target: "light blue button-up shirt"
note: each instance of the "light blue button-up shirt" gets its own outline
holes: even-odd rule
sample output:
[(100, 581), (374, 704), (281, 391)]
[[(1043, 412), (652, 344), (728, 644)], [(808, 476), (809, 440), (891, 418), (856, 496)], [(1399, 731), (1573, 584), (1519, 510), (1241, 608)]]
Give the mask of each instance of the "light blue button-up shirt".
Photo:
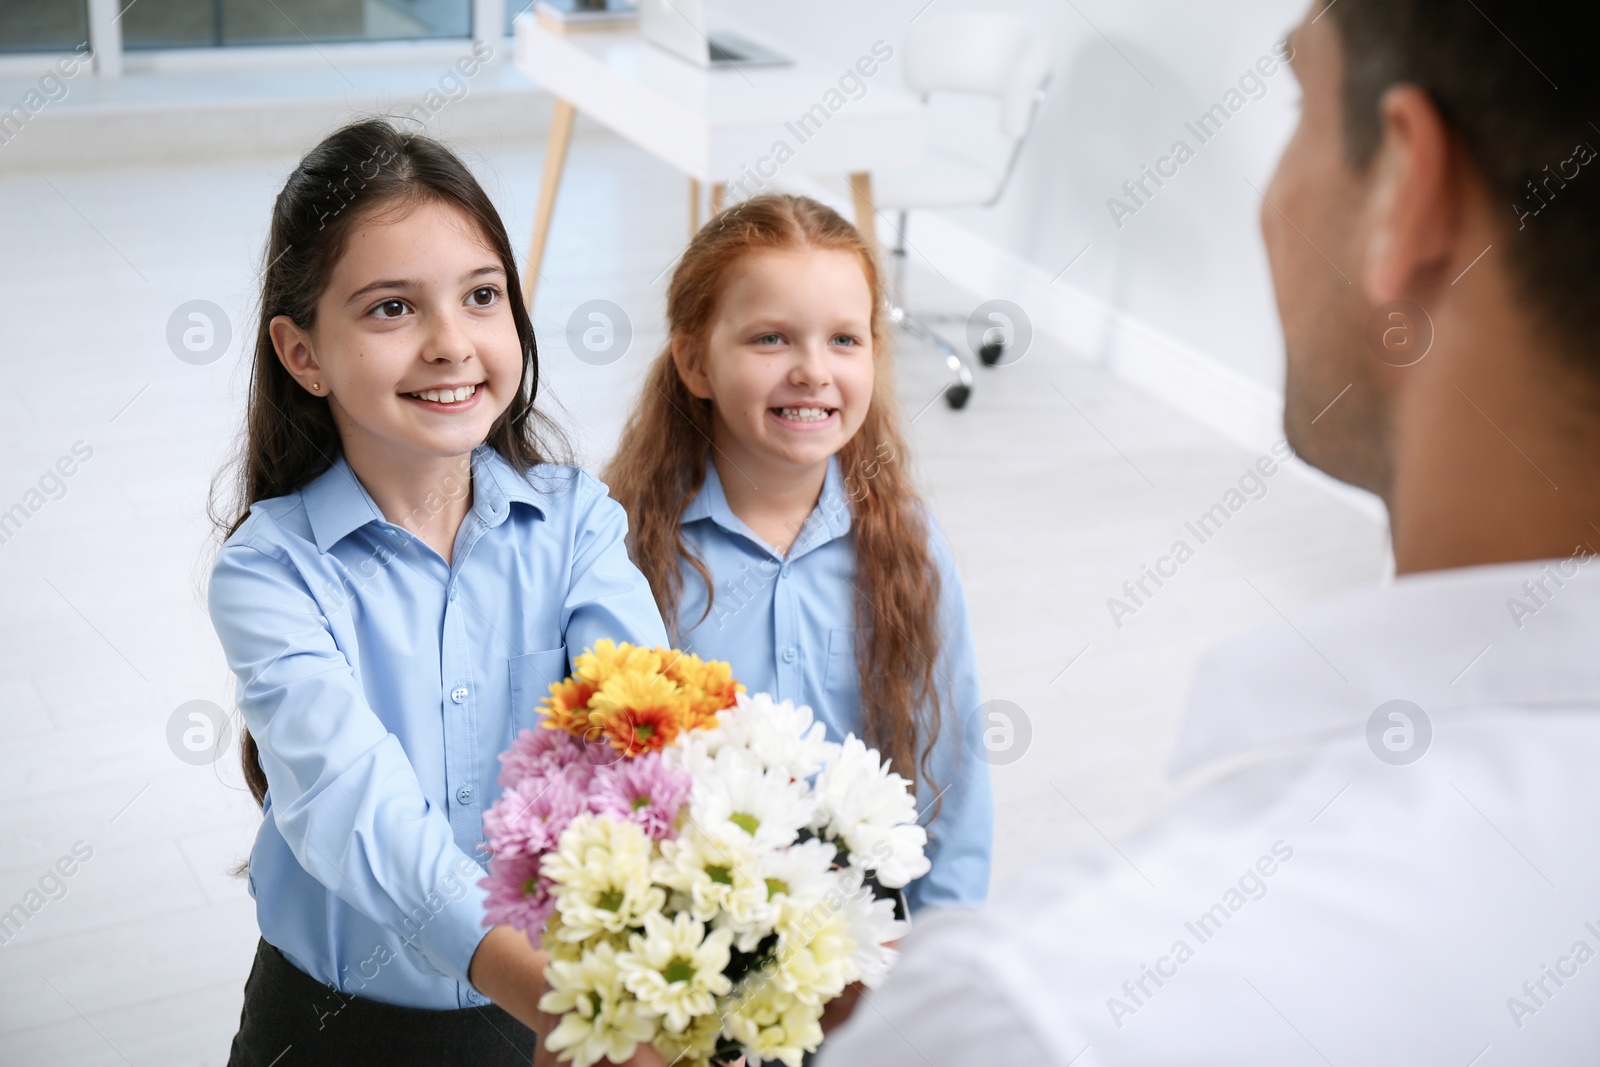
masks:
[[(809, 705), (835, 742), (851, 732), (864, 737), (855, 649), (856, 562), (847, 489), (836, 456), (830, 460), (820, 498), (783, 558), (731, 511), (714, 463), (709, 461), (703, 488), (683, 512), (683, 535), (714, 576), (716, 592), (710, 614), (700, 621), (708, 600), (703, 580), (686, 562), (679, 615), (685, 648), (702, 657), (728, 661), (746, 689)], [(930, 822), (934, 794), (922, 789), (917, 802), (929, 834), (930, 872), (906, 888), (908, 904), (914, 913), (925, 907), (975, 907), (985, 902), (990, 878), (993, 834), (993, 805), (988, 763), (984, 760), (979, 679), (963, 591), (947, 543), (930, 512), (924, 511), (941, 585), (940, 621), (941, 647), (934, 672), (945, 715), (930, 764), (943, 804)]]
[(210, 616), (237, 681), (237, 704), (258, 745), (269, 786), (264, 819), (250, 857), (250, 883), (262, 936), (304, 972), (347, 993), (410, 1007), (457, 1008), (486, 1002), (466, 979), (471, 959), (484, 933), (482, 813), (497, 796), (498, 757), (519, 729), (535, 725), (538, 701), (569, 671), (569, 658), (602, 638), (661, 646), (667, 637), (647, 582), (625, 554), (626, 515), (600, 482), (576, 468), (542, 465), (523, 478), (486, 444), (472, 453), (472, 503), (455, 539), (451, 564), (407, 530), (386, 520), (343, 457), (298, 492), (258, 503), (220, 552), (209, 585)]

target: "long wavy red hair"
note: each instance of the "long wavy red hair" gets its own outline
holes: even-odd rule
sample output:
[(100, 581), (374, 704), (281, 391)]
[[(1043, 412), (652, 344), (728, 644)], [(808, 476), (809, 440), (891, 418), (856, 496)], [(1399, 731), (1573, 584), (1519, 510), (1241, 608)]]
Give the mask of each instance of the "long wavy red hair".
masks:
[(713, 400), (696, 398), (682, 379), (672, 357), (673, 339), (685, 338), (691, 359), (700, 358), (718, 308), (718, 297), (731, 268), (742, 257), (762, 250), (844, 250), (858, 257), (871, 294), (875, 384), (863, 425), (837, 455), (850, 490), (851, 532), (856, 558), (855, 609), (863, 736), (922, 792), (932, 786), (931, 753), (939, 733), (942, 703), (935, 680), (941, 641), (938, 622), (941, 580), (931, 555), (921, 503), (911, 484), (893, 384), (882, 278), (872, 252), (855, 227), (827, 206), (806, 197), (767, 193), (738, 203), (709, 221), (690, 242), (672, 276), (667, 295), (668, 342), (651, 367), (617, 451), (602, 474), (613, 496), (628, 512), (631, 557), (647, 578), (675, 642), (684, 634), (678, 616), (686, 564), (707, 588), (707, 613), (716, 592), (710, 571), (683, 540), (681, 516), (703, 484), (711, 437)]

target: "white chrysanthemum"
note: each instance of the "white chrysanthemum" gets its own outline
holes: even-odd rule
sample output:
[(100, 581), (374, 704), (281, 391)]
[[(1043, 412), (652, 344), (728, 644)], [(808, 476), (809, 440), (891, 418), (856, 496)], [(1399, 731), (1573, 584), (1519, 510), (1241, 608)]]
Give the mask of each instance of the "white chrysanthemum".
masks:
[(703, 833), (718, 840), (749, 841), (760, 851), (788, 847), (815, 815), (815, 801), (806, 782), (791, 781), (785, 772), (767, 773), (746, 751), (725, 747), (715, 754), (701, 773), (696, 774), (688, 808), (689, 818)]
[(855, 948), (852, 960), (856, 972), (851, 981), (860, 981), (869, 988), (876, 988), (888, 974), (900, 953), (888, 944), (898, 941), (910, 932), (910, 924), (894, 918), (894, 901), (887, 899), (877, 899), (869, 892), (850, 894), (841, 910)]
[(723, 972), (730, 960), (731, 931), (719, 930), (707, 934), (704, 925), (683, 912), (670, 920), (657, 912), (644, 917), (644, 934), (634, 933), (629, 940), (629, 949), (616, 957), (622, 983), (644, 1006), (661, 1017), (663, 1027), (670, 1032), (682, 1032), (694, 1017), (716, 1013), (716, 996), (730, 991), (731, 983)]
[(817, 807), (810, 825), (821, 829), (825, 837), (838, 838), (847, 850), (851, 866), (872, 872), (885, 887), (898, 888), (928, 872), (931, 865), (924, 853), (927, 833), (918, 823), (915, 802), (906, 779), (890, 770), (888, 761), (853, 735), (848, 735), (836, 757), (823, 768), (815, 783)]
[(811, 708), (804, 705), (796, 706), (790, 701), (776, 702), (766, 693), (739, 693), (735, 707), (719, 712), (717, 727), (704, 732), (705, 751), (713, 756), (724, 747), (733, 747), (749, 752), (766, 771), (779, 772), (792, 779), (806, 779), (815, 774), (839, 746), (826, 740), (826, 727), (816, 720)]
[[(687, 731), (680, 733), (674, 743), (663, 748), (660, 753), (662, 764), (671, 769), (683, 771), (697, 778), (708, 766), (711, 754), (706, 738), (715, 730), (708, 728)], [(728, 713), (724, 711), (719, 713), (719, 717)]]
[(780, 1061), (790, 1067), (800, 1067), (806, 1052), (815, 1051), (824, 1037), (819, 1023), (820, 1009), (803, 1003), (771, 982), (753, 976), (744, 983), (731, 1001), (732, 1009), (723, 1021), (728, 1034), (745, 1048), (748, 1067), (756, 1067), (768, 1061)]
[(657, 1032), (655, 1016), (624, 988), (618, 964), (618, 955), (610, 944), (600, 943), (575, 961), (552, 960), (544, 970), (548, 988), (539, 1001), (540, 1010), (563, 1017), (544, 1042), (552, 1052), (571, 1050), (574, 1067), (589, 1067), (603, 1059), (622, 1063), (631, 1057), (639, 1043), (649, 1041)]
[(634, 822), (587, 813), (575, 817), (559, 838), (556, 850), (545, 857), (540, 870), (554, 882), (553, 891), (561, 921), (556, 934), (564, 941), (581, 941), (597, 934), (617, 934), (632, 926), (638, 926), (646, 915), (662, 910), (666, 900), (665, 891), (651, 882), (652, 841)]
[(839, 874), (829, 869), (837, 850), (832, 844), (813, 838), (786, 848), (758, 854), (757, 866), (760, 879), (766, 888), (768, 902), (773, 906), (774, 923), (789, 921), (819, 907), (826, 907), (830, 890), (838, 890), (841, 880)]

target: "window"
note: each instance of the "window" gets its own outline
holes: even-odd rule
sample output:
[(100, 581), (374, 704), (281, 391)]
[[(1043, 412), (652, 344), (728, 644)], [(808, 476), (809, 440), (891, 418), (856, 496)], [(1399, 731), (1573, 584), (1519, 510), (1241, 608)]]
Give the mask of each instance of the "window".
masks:
[(287, 44), (470, 37), (472, 0), (137, 0), (125, 8), (121, 20), (124, 45), (126, 49)]
[(87, 0), (0, 0), (0, 52), (22, 52), (31, 51), (70, 52), (88, 40)]

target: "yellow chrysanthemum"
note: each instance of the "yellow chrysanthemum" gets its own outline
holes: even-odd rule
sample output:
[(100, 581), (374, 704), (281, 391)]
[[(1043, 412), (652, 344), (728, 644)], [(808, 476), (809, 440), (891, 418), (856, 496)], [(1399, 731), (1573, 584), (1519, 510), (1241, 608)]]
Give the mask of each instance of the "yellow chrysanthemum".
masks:
[(650, 671), (629, 670), (612, 675), (594, 695), (590, 702), (589, 724), (597, 727), (610, 744), (625, 755), (631, 757), (646, 751), (659, 750), (674, 741), (679, 733), (689, 725), (688, 699), (682, 688), (664, 675)]
[(668, 650), (662, 650), (667, 656), (664, 674), (685, 689), (688, 699), (690, 728), (699, 728), (714, 725), (717, 712), (734, 705), (737, 693), (744, 690), (744, 686), (733, 679), (731, 665), (724, 661), (705, 661), (692, 654), (676, 654)]
[(609, 639), (600, 639), (593, 647), (574, 659), (574, 677), (598, 689), (616, 675), (624, 673), (659, 673), (664, 661), (657, 650), (627, 643), (618, 644)]

